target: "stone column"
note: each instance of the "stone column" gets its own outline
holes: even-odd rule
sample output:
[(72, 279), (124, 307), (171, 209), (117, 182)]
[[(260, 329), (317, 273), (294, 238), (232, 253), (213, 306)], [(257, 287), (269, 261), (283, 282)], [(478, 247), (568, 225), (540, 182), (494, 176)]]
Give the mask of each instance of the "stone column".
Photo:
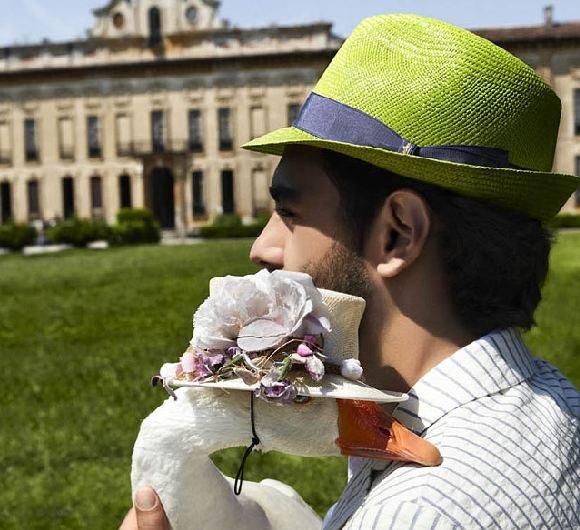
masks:
[(187, 225), (186, 191), (185, 189), (186, 175), (186, 167), (184, 157), (176, 157), (173, 164), (174, 182), (174, 195), (175, 217), (175, 227), (176, 235), (180, 238), (186, 237)]

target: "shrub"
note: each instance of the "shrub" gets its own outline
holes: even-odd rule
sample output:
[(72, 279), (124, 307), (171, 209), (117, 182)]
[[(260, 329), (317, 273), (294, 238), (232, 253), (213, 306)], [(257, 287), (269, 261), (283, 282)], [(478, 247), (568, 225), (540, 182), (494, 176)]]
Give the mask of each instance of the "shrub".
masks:
[(0, 247), (7, 248), (11, 250), (20, 250), (24, 247), (34, 243), (37, 235), (36, 230), (32, 227), (27, 225), (8, 223), (10, 224), (0, 225)]
[(103, 220), (92, 220), (86, 219), (72, 218), (63, 221), (53, 227), (47, 229), (46, 236), (48, 241), (58, 244), (68, 244), (77, 247), (86, 247), (88, 243), (99, 240), (108, 240), (110, 236), (110, 229)]
[(209, 238), (213, 239), (222, 238), (250, 238), (259, 236), (263, 228), (263, 227), (253, 224), (253, 225), (228, 227), (226, 226), (206, 226), (200, 228), (200, 236), (204, 238)]
[(141, 222), (151, 224), (155, 222), (152, 212), (146, 208), (123, 208), (118, 211), (116, 217), (118, 224), (121, 224), (135, 222)]
[(265, 227), (270, 219), (271, 215), (269, 212), (264, 211), (260, 212), (256, 217), (254, 225), (259, 226)]
[(242, 221), (239, 215), (235, 214), (222, 214), (215, 217), (213, 221), (213, 227), (229, 227), (229, 228), (242, 226)]
[(557, 228), (580, 228), (580, 214), (572, 213), (562, 213), (555, 217), (555, 219), (550, 223), (552, 227)]
[(151, 243), (158, 243), (161, 238), (160, 227), (149, 210), (144, 208), (137, 208), (133, 209), (127, 208), (123, 208), (117, 214), (117, 225), (113, 226), (110, 234), (109, 241), (110, 245), (131, 245)]
[(238, 215), (233, 215), (238, 221), (232, 218), (229, 222), (222, 219), (226, 216), (219, 216), (212, 225), (199, 228), (199, 236), (210, 239), (225, 238), (254, 238), (259, 236), (269, 219), (269, 214), (261, 214), (251, 225), (243, 225)]

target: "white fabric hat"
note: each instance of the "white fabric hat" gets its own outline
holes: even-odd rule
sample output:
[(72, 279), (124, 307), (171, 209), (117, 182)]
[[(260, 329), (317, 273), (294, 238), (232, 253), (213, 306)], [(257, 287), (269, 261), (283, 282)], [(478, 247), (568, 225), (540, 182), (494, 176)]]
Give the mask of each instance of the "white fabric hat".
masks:
[[(345, 360), (358, 360), (359, 351), (358, 330), (366, 304), (365, 299), (338, 292), (322, 289), (316, 289), (321, 296), (330, 321), (331, 331), (324, 334), (323, 354), (325, 366), (332, 365), (337, 367), (336, 371), (340, 372)], [(376, 389), (359, 380), (354, 380), (335, 373), (328, 373), (327, 369), (321, 380), (316, 382), (309, 377), (296, 378), (296, 374), (289, 372), (288, 377), (294, 384), (299, 396), (372, 401), (379, 403), (406, 401), (408, 398), (407, 394)], [(190, 381), (174, 379), (167, 382), (170, 387), (200, 387), (221, 388), (225, 390), (240, 390), (253, 391), (260, 387), (260, 383), (248, 384), (239, 377), (215, 381)], [(220, 285), (221, 278), (213, 278), (210, 284), (210, 297), (214, 294)], [(275, 271), (291, 278), (300, 278), (299, 273), (289, 273), (285, 271)]]

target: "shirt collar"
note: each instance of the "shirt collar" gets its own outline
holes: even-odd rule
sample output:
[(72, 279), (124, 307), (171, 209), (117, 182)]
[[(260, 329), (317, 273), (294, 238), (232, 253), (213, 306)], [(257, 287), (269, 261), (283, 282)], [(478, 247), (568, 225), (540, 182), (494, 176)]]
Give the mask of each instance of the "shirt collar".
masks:
[(533, 359), (522, 339), (520, 332), (515, 327), (494, 331), (472, 342), (445, 359), (422, 377), (408, 392), (409, 398), (394, 409), (393, 416), (415, 432), (421, 434), (443, 416), (458, 407), (478, 398), (493, 394), (518, 384), (532, 375), (534, 371)]

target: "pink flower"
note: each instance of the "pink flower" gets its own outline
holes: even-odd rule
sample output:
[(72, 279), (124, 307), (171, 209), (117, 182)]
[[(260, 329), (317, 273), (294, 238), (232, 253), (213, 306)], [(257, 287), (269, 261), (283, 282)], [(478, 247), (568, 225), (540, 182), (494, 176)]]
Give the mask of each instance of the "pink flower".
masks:
[(255, 391), (256, 395), (269, 401), (271, 400), (281, 404), (283, 403), (287, 404), (292, 402), (297, 395), (297, 391), (291, 382), (285, 379), (281, 381), (265, 381), (266, 378), (262, 378), (261, 386)]
[(210, 367), (212, 364), (212, 357), (207, 357), (201, 353), (186, 352), (181, 358), (181, 366), (184, 372), (188, 374), (193, 374), (195, 380), (199, 380), (211, 375), (213, 373)]
[(182, 368), (185, 373), (192, 373), (195, 371), (196, 363), (196, 355), (192, 352), (185, 352), (181, 358), (181, 364)]
[(321, 380), (325, 372), (324, 365), (320, 359), (317, 356), (313, 355), (306, 358), (305, 365), (306, 369), (313, 381), (317, 382)]
[(307, 344), (303, 343), (298, 346), (296, 353), (302, 357), (308, 357), (314, 354), (312, 350)]

